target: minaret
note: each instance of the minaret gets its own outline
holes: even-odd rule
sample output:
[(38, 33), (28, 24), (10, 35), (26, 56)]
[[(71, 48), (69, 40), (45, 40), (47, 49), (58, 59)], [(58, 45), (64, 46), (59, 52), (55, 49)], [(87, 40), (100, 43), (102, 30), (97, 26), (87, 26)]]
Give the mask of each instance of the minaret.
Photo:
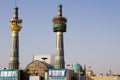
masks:
[(62, 5), (59, 5), (58, 8), (58, 14), (53, 20), (53, 31), (56, 32), (56, 50), (55, 61), (54, 66), (56, 69), (60, 69), (65, 68), (64, 54), (64, 44), (63, 37), (63, 33), (66, 32), (66, 25), (67, 19), (66, 18), (62, 16)]
[(20, 31), (22, 27), (21, 28), (22, 19), (19, 19), (18, 16), (18, 7), (15, 7), (14, 10), (14, 16), (11, 20), (10, 18), (10, 29), (12, 33), (12, 39), (11, 48), (10, 59), (8, 67), (8, 69), (12, 70), (17, 69), (19, 69), (19, 31)]

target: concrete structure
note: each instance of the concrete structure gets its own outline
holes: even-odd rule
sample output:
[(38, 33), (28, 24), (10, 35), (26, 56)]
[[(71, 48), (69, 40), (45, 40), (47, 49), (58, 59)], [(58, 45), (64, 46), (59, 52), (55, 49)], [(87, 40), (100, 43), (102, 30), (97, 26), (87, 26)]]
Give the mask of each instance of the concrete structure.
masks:
[(11, 20), (10, 18), (10, 29), (12, 33), (12, 39), (11, 48), (10, 59), (8, 67), (8, 69), (12, 70), (17, 69), (19, 69), (19, 31), (20, 31), (22, 27), (21, 28), (22, 19), (19, 19), (18, 16), (18, 9), (16, 6), (14, 9), (14, 16)]
[[(48, 55), (50, 54), (45, 54), (47, 55), (33, 55), (33, 61), (37, 60), (42, 61), (44, 61), (49, 64), (53, 65), (54, 63), (54, 55), (52, 54)], [(43, 59), (46, 58), (45, 60)]]
[(55, 60), (54, 67), (58, 69), (63, 68), (65, 68), (64, 54), (64, 45), (63, 36), (63, 32), (66, 32), (66, 25), (67, 19), (66, 18), (62, 16), (62, 5), (59, 5), (58, 8), (58, 14), (53, 20), (53, 31), (56, 32), (56, 51)]

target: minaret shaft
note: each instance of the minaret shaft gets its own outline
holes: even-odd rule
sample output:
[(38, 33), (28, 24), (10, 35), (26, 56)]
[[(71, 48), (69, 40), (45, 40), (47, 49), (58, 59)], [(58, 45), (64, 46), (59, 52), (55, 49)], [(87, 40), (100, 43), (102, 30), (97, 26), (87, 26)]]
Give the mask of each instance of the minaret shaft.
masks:
[(65, 64), (64, 57), (64, 47), (63, 36), (63, 32), (56, 32), (56, 50), (55, 63), (55, 68), (64, 68), (65, 67), (64, 64)]
[[(17, 32), (12, 32), (12, 37), (11, 50), (10, 58), (11, 60), (9, 61), (18, 62), (19, 62), (19, 59), (17, 59), (19, 56), (19, 33)], [(14, 59), (11, 58), (14, 57)]]
[(63, 55), (64, 57), (64, 47), (63, 36), (63, 32), (56, 32), (56, 51), (58, 52), (55, 52), (59, 55)]
[(12, 38), (11, 49), (10, 60), (9, 65), (9, 69), (19, 69), (19, 37), (18, 32), (12, 32)]

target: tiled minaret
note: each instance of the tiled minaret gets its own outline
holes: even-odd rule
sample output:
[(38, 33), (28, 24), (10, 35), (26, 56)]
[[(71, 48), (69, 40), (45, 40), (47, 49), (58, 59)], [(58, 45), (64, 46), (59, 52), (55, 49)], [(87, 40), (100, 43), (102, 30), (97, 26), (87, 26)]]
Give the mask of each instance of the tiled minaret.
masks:
[(10, 18), (10, 29), (12, 33), (12, 40), (11, 47), (10, 60), (8, 65), (8, 69), (12, 70), (17, 69), (19, 69), (19, 31), (20, 31), (22, 27), (21, 28), (22, 19), (19, 19), (18, 16), (18, 7), (15, 7), (14, 10), (14, 16), (11, 20)]
[(53, 31), (56, 32), (56, 50), (55, 61), (54, 66), (56, 69), (60, 69), (65, 68), (64, 54), (64, 44), (63, 37), (63, 33), (66, 32), (66, 25), (67, 19), (66, 18), (62, 16), (62, 5), (59, 5), (58, 8), (58, 14), (53, 20)]

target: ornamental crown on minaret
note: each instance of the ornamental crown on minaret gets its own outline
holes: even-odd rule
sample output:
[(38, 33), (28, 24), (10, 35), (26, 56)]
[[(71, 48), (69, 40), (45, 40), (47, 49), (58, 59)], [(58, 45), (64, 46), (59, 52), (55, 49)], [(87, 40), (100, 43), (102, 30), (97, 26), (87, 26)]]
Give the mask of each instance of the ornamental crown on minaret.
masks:
[(18, 7), (15, 7), (14, 10), (14, 16), (11, 20), (10, 18), (10, 27), (11, 31), (19, 32), (21, 30), (22, 26), (21, 27), (22, 19), (19, 19), (18, 16)]
[(58, 8), (58, 14), (55, 18), (54, 16), (53, 23), (53, 31), (55, 32), (59, 31), (64, 32), (66, 32), (66, 25), (67, 19), (66, 18), (62, 16), (62, 5), (59, 5)]

